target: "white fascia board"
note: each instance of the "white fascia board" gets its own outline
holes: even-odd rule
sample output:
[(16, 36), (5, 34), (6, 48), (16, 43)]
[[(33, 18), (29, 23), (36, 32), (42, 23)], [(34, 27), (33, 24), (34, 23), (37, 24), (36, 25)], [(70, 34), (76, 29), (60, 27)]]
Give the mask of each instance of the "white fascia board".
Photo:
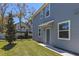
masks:
[(39, 27), (48, 25), (49, 24), (54, 22), (54, 20), (50, 20), (52, 21), (49, 21), (45, 23), (39, 25)]

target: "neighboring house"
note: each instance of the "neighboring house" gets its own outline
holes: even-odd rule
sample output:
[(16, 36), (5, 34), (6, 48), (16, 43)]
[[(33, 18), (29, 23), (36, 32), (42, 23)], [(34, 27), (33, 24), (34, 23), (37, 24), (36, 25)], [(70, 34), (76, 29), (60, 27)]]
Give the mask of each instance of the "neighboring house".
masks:
[(28, 36), (29, 38), (32, 37), (32, 24), (29, 20), (27, 23), (26, 21), (26, 25), (29, 27), (28, 32)]
[(79, 3), (53, 3), (49, 4), (45, 4), (34, 14), (32, 18), (33, 18), (33, 22), (32, 20), (33, 26), (33, 39), (44, 43), (44, 44), (48, 44), (52, 46), (58, 47), (72, 52), (77, 53), (79, 54)]
[(20, 36), (24, 36), (26, 31), (28, 32), (29, 28), (28, 25), (25, 24), (27, 23), (21, 22), (21, 26), (20, 28), (20, 23), (16, 23), (15, 26), (16, 26), (16, 30), (17, 34), (16, 32), (16, 37)]
[(29, 19), (27, 24), (29, 27), (28, 34), (31, 38), (32, 36), (32, 18), (30, 21)]

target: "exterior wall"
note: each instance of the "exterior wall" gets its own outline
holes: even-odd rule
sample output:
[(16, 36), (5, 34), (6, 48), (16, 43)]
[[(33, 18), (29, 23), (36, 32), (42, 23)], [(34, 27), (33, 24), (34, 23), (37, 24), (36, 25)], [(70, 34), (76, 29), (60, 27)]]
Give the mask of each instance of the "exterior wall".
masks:
[[(79, 53), (79, 23), (78, 25), (79, 21), (79, 4), (76, 3), (72, 4), (56, 3), (58, 4), (54, 3), (54, 4), (49, 4), (51, 5), (50, 8), (51, 13), (50, 11), (50, 16), (46, 18), (45, 17), (41, 19), (40, 20), (40, 15), (39, 14), (34, 18), (33, 23), (33, 39), (35, 39), (39, 41), (45, 42), (45, 39), (42, 39), (44, 38), (44, 34), (40, 34), (43, 36), (41, 37), (43, 38), (39, 38), (38, 33), (38, 27), (40, 26), (37, 26), (43, 23), (47, 22), (51, 20), (55, 20), (52, 24), (51, 28), (50, 26), (51, 30), (51, 35), (50, 44), (54, 46), (56, 46), (60, 48), (62, 48), (66, 50), (73, 51), (71, 52)], [(66, 21), (66, 20), (70, 20), (70, 29), (71, 27), (70, 32), (70, 40), (62, 40), (58, 39), (58, 27), (57, 27), (59, 22)], [(45, 34), (45, 29), (43, 29), (44, 31), (42, 33), (44, 32)], [(77, 14), (74, 13), (78, 12), (77, 13)]]
[[(60, 48), (64, 48), (63, 49), (71, 51), (77, 53), (79, 53), (79, 32), (78, 34), (79, 30), (79, 25), (78, 27), (79, 19), (78, 21), (79, 17), (79, 14), (77, 14), (77, 15), (73, 13), (77, 12), (78, 13), (79, 8), (79, 4), (53, 4), (54, 6), (53, 5), (54, 11), (53, 10), (54, 17), (56, 20), (55, 19), (56, 24), (55, 22), (55, 27), (54, 27), (56, 31), (55, 32), (55, 39), (54, 37), (55, 41), (56, 44), (54, 45)], [(57, 29), (57, 23), (64, 21), (66, 20), (70, 20), (70, 29), (71, 27), (70, 32), (70, 40), (61, 40), (57, 38), (57, 33), (56, 35), (57, 31), (58, 27)]]
[[(53, 20), (53, 16), (51, 16), (52, 14), (53, 13), (51, 12), (49, 17), (45, 17), (45, 9), (43, 9), (43, 15), (44, 13), (43, 18), (40, 19), (40, 13), (34, 18), (32, 24), (33, 22), (33, 39), (36, 39), (38, 41), (42, 41), (43, 42), (45, 40), (41, 39), (45, 37), (39, 37), (38, 34), (39, 25), (43, 23), (47, 22), (51, 20)], [(52, 8), (51, 7), (53, 6), (50, 6), (51, 9), (50, 9), (52, 12)], [(45, 30), (45, 29), (41, 29), (44, 30), (43, 32), (46, 33), (44, 32)], [(43, 34), (40, 36), (45, 36)], [(50, 5), (51, 5), (51, 4), (50, 3)]]

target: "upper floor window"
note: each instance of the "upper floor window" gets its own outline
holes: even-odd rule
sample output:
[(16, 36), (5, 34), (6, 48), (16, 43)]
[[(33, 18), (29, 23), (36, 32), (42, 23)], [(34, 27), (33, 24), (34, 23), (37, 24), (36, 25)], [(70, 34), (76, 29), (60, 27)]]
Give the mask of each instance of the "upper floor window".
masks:
[(43, 10), (40, 14), (40, 19), (44, 18), (43, 17)]
[(66, 21), (58, 23), (58, 39), (63, 39), (66, 40), (64, 39), (69, 40), (70, 38), (70, 21)]
[(50, 4), (48, 4), (48, 5), (45, 9), (45, 17), (48, 17), (50, 14)]

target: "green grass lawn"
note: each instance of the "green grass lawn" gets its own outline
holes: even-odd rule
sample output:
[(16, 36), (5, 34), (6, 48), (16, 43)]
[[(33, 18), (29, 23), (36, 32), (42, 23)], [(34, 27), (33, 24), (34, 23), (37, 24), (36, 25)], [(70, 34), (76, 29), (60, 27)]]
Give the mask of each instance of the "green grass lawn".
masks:
[(44, 47), (39, 45), (38, 44), (37, 42), (31, 39), (26, 40), (28, 39), (24, 40), (20, 40), (16, 41), (16, 45), (12, 48), (8, 50), (4, 50), (3, 47), (8, 44), (6, 41), (0, 41), (0, 55), (3, 56), (61, 56), (61, 55), (52, 51), (51, 51)]

